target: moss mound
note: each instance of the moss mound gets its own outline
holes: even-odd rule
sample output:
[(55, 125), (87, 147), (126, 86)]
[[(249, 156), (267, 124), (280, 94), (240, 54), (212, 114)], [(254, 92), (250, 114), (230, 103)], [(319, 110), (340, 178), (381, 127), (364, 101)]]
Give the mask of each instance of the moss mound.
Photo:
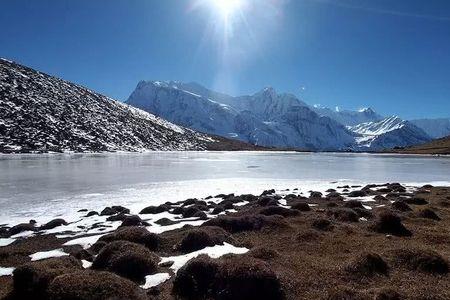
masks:
[(92, 269), (99, 270), (104, 270), (112, 272), (136, 282), (141, 283), (145, 282), (145, 276), (153, 273), (157, 270), (159, 259), (157, 255), (150, 251), (145, 247), (139, 244), (125, 241), (115, 241), (102, 248), (98, 255), (94, 260), (92, 265)]
[(55, 278), (50, 285), (48, 291), (48, 300), (93, 300), (116, 299), (143, 300), (148, 299), (145, 294), (145, 292), (134, 283), (124, 278), (108, 272), (98, 272), (86, 270), (68, 274), (62, 275)]

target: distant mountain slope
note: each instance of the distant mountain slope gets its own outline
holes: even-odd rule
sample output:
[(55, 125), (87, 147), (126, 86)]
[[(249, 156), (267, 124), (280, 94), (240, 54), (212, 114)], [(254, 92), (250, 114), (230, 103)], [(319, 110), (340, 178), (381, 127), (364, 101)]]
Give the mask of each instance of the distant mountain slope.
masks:
[(352, 126), (363, 123), (372, 122), (376, 122), (382, 120), (384, 117), (378, 114), (370, 108), (365, 108), (358, 111), (352, 111), (346, 110), (340, 111), (318, 106), (313, 106), (312, 109), (317, 113), (322, 116), (326, 116), (344, 125), (348, 126)]
[(402, 149), (395, 149), (389, 151), (400, 153), (411, 154), (443, 154), (450, 155), (450, 136), (449, 136), (442, 138), (431, 141), (431, 142)]
[(356, 139), (357, 144), (360, 149), (380, 150), (398, 147), (405, 147), (413, 145), (425, 143), (432, 139), (422, 130), (411, 123), (403, 120), (396, 116), (392, 116), (384, 119), (378, 122), (370, 122), (359, 124), (355, 126), (348, 126), (348, 129), (360, 135)]
[(441, 118), (439, 119), (423, 119), (411, 120), (410, 122), (412, 123), (423, 130), (430, 136), (433, 138), (438, 138), (445, 137), (449, 135), (450, 135), (450, 118)]
[(271, 147), (292, 148), (298, 148), (314, 150), (334, 150), (349, 149), (354, 140), (353, 134), (342, 125), (326, 117), (321, 117), (307, 107), (306, 104), (289, 94), (278, 94), (271, 88), (267, 88), (251, 96), (233, 97), (211, 91), (196, 84), (185, 84), (177, 82), (141, 81), (126, 102), (131, 105), (148, 111), (175, 123), (204, 132), (237, 139), (254, 144)]
[(83, 152), (88, 151), (122, 151), (163, 150), (197, 150), (206, 149), (213, 139), (206, 135), (173, 124), (148, 113), (113, 100), (85, 88), (0, 58), (0, 152), (69, 151)]

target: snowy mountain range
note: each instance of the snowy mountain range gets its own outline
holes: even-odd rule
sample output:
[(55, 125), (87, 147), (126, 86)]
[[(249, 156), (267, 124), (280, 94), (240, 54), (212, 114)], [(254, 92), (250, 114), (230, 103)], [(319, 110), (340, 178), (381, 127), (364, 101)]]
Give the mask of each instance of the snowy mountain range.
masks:
[(0, 58), (0, 152), (46, 152), (53, 151), (57, 152), (74, 151), (78, 152), (93, 151), (132, 151), (155, 150), (201, 150), (216, 142), (212, 137), (171, 123), (149, 113), (111, 99), (82, 87)]
[(289, 94), (278, 94), (271, 88), (266, 88), (254, 95), (238, 97), (233, 97), (211, 91), (196, 84), (185, 84), (177, 82), (141, 81), (126, 103), (155, 114), (170, 121), (202, 132), (224, 136), (263, 146), (320, 150), (349, 149), (354, 141), (353, 133), (337, 122), (327, 117), (321, 117), (309, 108), (306, 104)]
[(370, 108), (362, 109), (358, 111), (341, 111), (315, 106), (310, 106), (293, 95), (284, 93), (279, 94), (272, 88), (266, 88), (253, 95), (234, 97), (210, 90), (196, 83), (149, 81), (141, 81), (130, 96), (126, 103), (150, 112), (177, 124), (203, 132), (237, 139), (254, 144), (271, 147), (294, 148), (302, 148), (312, 150), (343, 150), (372, 151), (395, 147), (402, 147), (424, 143), (431, 140), (431, 136), (423, 129), (411, 122), (402, 120), (397, 117), (383, 117)]

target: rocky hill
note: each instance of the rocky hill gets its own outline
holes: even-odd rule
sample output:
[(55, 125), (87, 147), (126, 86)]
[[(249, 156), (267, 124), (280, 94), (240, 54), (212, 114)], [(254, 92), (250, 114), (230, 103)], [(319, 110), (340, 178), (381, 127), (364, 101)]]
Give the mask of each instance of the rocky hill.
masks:
[[(8, 153), (43, 152), (139, 151), (154, 150), (199, 150), (208, 149), (210, 145), (216, 142), (212, 137), (171, 123), (151, 114), (111, 99), (81, 86), (59, 79), (9, 61), (0, 59), (0, 152)], [(213, 145), (217, 148), (221, 145)]]

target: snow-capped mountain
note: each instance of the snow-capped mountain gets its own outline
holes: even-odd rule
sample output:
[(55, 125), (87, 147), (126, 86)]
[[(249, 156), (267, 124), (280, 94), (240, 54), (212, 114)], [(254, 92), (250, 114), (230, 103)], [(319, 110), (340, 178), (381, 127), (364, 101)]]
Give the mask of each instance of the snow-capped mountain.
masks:
[(74, 151), (78, 152), (91, 151), (105, 151), (180, 150), (195, 150), (206, 149), (208, 144), (214, 141), (211, 137), (171, 123), (149, 113), (116, 101), (82, 87), (0, 58), (0, 152), (21, 152)]
[(379, 150), (397, 147), (405, 147), (425, 143), (431, 140), (431, 139), (424, 131), (408, 121), (403, 120), (396, 116), (392, 116), (384, 119), (378, 122), (369, 122), (363, 123), (353, 126), (346, 127), (359, 135), (356, 139), (357, 145), (361, 149)]
[(312, 107), (313, 110), (320, 115), (328, 117), (346, 126), (354, 126), (358, 124), (369, 122), (376, 122), (382, 120), (384, 117), (378, 114), (370, 108), (364, 108), (357, 111), (343, 110), (342, 111), (338, 109), (333, 110), (329, 108), (323, 107), (317, 105)]
[(354, 140), (353, 134), (342, 125), (327, 117), (322, 117), (315, 113), (304, 103), (291, 94), (277, 94), (273, 88), (266, 88), (254, 95), (238, 97), (229, 96), (211, 91), (196, 84), (185, 84), (177, 82), (141, 81), (126, 102), (131, 105), (148, 111), (175, 123), (204, 132), (238, 139), (250, 143), (264, 146), (290, 148), (305, 148), (315, 150), (335, 150), (348, 149), (352, 144)]
[(440, 138), (448, 136), (450, 136), (450, 118), (442, 118), (438, 119), (423, 119), (411, 120), (410, 122), (412, 123), (423, 130), (430, 136), (433, 138)]
[(141, 81), (127, 101), (127, 103), (155, 114), (177, 124), (208, 133), (237, 139), (254, 144), (273, 147), (290, 148), (304, 148), (312, 150), (345, 150), (350, 149), (364, 151), (370, 151), (388, 148), (409, 146), (429, 141), (430, 137), (425, 132), (408, 121), (404, 121), (397, 117), (385, 118), (368, 108), (357, 111), (341, 111), (320, 107), (311, 107), (291, 94), (279, 94), (272, 88), (266, 88), (252, 95), (235, 97), (210, 90), (196, 83), (149, 81)]

